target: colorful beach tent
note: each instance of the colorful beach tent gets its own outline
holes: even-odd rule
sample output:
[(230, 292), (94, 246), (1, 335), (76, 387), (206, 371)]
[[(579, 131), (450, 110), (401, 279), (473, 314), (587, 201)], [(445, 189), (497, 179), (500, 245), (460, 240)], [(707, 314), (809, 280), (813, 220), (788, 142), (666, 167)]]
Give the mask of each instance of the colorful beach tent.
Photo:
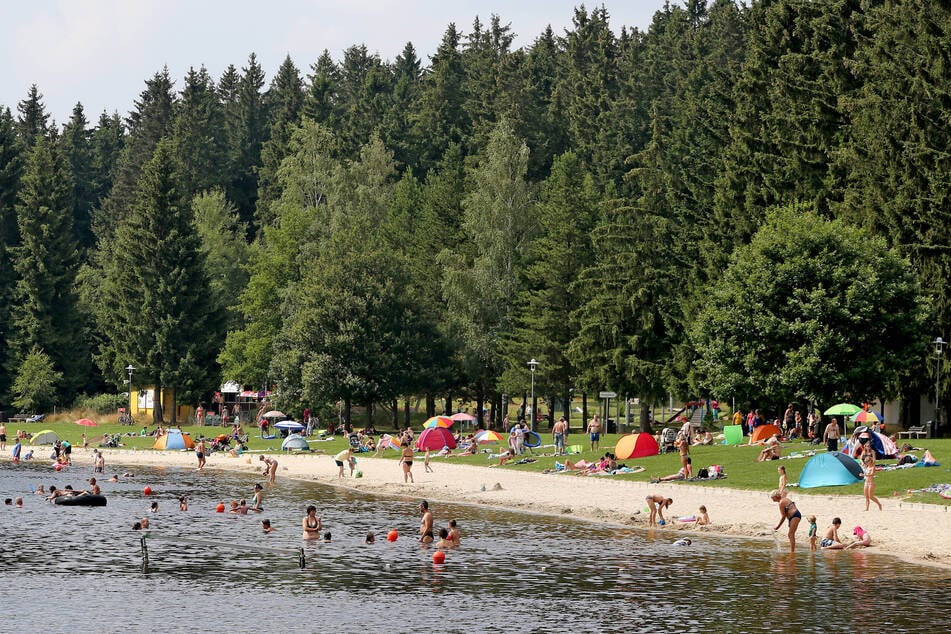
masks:
[(174, 450), (193, 449), (195, 446), (195, 442), (188, 434), (176, 429), (169, 429), (166, 433), (158, 437), (153, 445), (153, 449), (164, 450)]
[(614, 452), (617, 460), (625, 460), (633, 458), (640, 458), (659, 454), (659, 446), (653, 435), (646, 433), (635, 433), (625, 435), (618, 439)]
[(862, 469), (856, 460), (840, 452), (824, 452), (816, 455), (805, 464), (799, 478), (799, 487), (804, 489), (825, 486), (835, 486), (852, 484), (863, 480)]
[(877, 459), (893, 458), (898, 454), (898, 449), (894, 441), (883, 434), (872, 431), (868, 426), (859, 426), (855, 430), (843, 448), (843, 453), (854, 456), (860, 444), (860, 440), (863, 436), (867, 436), (876, 454)]
[(47, 429), (48, 430), (43, 430), (36, 433), (31, 437), (30, 444), (35, 445), (52, 445), (60, 439), (54, 431)]
[(452, 449), (456, 448), (456, 443), (453, 434), (447, 429), (439, 427), (431, 427), (423, 430), (417, 438), (415, 442), (415, 449), (424, 451), (427, 450), (438, 451), (445, 447)]
[(725, 444), (730, 445), (738, 445), (743, 443), (743, 430), (742, 425), (729, 425), (724, 427), (724, 432)]
[(308, 442), (304, 437), (298, 434), (289, 434), (282, 442), (281, 449), (285, 451), (297, 450), (300, 451), (309, 451), (310, 449)]
[(771, 424), (765, 424), (767, 425), (762, 425), (755, 428), (751, 436), (751, 442), (754, 443), (766, 440), (775, 434), (782, 434), (781, 430), (777, 425)]

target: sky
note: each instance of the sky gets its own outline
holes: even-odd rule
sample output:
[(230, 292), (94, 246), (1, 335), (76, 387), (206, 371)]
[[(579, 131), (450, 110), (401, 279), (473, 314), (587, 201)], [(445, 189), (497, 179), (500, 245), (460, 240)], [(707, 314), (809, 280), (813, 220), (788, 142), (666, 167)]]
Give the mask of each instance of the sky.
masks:
[[(365, 0), (179, 0), (34, 0), (0, 2), (0, 107), (9, 107), (16, 117), (16, 105), (25, 98), (32, 83), (37, 85), (50, 116), (60, 125), (68, 120), (76, 102), (82, 102), (89, 122), (94, 123), (104, 110), (126, 115), (144, 88), (144, 81), (166, 66), (178, 89), (189, 67), (205, 66), (216, 80), (228, 65), (245, 66), (250, 52), (254, 52), (267, 75), (266, 84), (288, 54), (305, 76), (324, 48), (338, 61), (347, 47), (362, 43), (388, 61), (396, 57), (408, 41), (413, 43), (419, 57), (427, 64), (450, 22), (465, 34), (477, 15), (485, 24), (494, 13), (516, 33), (515, 47), (527, 46), (550, 24), (558, 35), (571, 25), (574, 8), (581, 0)], [(604, 0), (615, 34), (624, 26), (646, 29), (666, 0)], [(602, 3), (586, 2), (589, 9)]]

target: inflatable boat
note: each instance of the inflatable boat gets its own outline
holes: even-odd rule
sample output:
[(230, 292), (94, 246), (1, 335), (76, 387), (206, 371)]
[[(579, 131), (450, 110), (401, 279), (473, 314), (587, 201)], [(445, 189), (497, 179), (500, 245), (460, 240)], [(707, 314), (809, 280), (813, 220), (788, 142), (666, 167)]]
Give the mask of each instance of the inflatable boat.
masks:
[(106, 506), (107, 501), (105, 496), (96, 494), (85, 494), (81, 495), (73, 495), (59, 496), (53, 499), (54, 504), (66, 506)]

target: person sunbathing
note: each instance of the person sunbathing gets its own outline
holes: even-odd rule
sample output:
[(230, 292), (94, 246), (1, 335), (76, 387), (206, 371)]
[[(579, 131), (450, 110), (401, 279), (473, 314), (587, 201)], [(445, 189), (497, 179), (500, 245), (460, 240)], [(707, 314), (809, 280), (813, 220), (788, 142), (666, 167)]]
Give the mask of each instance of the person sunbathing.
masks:
[(663, 482), (670, 481), (677, 481), (686, 479), (686, 474), (685, 469), (681, 468), (677, 473), (665, 476), (658, 478), (652, 478), (651, 483)]
[(779, 438), (779, 434), (775, 434), (765, 442), (765, 446), (756, 460), (760, 462), (778, 459), (781, 457), (781, 446)]

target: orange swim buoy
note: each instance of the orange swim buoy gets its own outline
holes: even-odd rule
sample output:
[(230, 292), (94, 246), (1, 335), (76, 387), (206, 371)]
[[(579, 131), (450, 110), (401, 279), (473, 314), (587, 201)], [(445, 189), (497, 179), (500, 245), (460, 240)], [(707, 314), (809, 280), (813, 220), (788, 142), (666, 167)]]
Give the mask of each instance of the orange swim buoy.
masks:
[(433, 562), (436, 564), (443, 564), (445, 561), (445, 554), (442, 550), (438, 550), (433, 553)]
[(146, 486), (143, 490), (143, 494), (146, 496), (150, 496), (152, 494), (152, 490), (150, 486)]
[(223, 513), (225, 510), (225, 505), (223, 502), (219, 502), (215, 509), (217, 513)]
[(394, 529), (395, 530), (390, 530), (387, 534), (387, 540), (391, 542), (393, 542), (397, 540), (398, 536), (398, 531)]
[(58, 472), (60, 472), (61, 471), (63, 467), (62, 464), (58, 463), (57, 463), (55, 464), (54, 465), (54, 470)]

